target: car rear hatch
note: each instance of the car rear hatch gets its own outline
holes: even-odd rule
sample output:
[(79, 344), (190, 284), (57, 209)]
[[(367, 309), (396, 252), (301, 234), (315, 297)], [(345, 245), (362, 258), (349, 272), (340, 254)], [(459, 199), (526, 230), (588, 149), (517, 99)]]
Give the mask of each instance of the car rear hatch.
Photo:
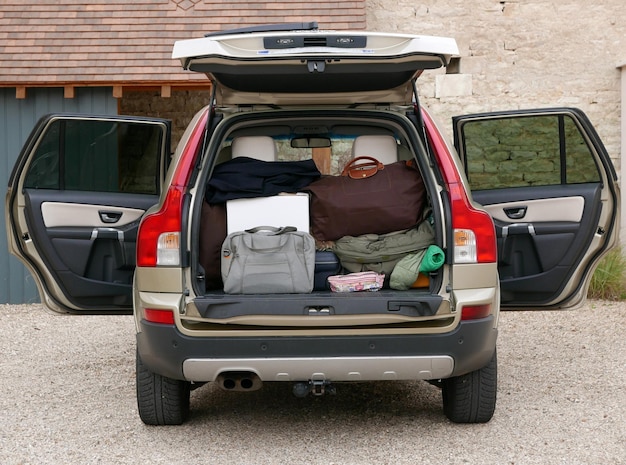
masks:
[[(296, 225), (301, 230), (307, 230), (309, 217), (314, 211), (309, 185), (299, 190), (300, 194), (275, 195), (268, 198), (237, 198), (215, 203), (206, 200), (208, 191), (197, 197), (198, 201), (192, 206), (194, 222), (189, 244), (200, 244), (199, 248), (192, 251), (192, 264), (198, 264), (190, 276), (194, 288), (184, 320), (195, 329), (209, 329), (223, 331), (239, 330), (243, 327), (319, 329), (356, 327), (380, 330), (382, 326), (405, 331), (424, 326), (441, 330), (455, 319), (444, 283), (449, 282), (449, 266), (444, 267), (424, 277), (426, 282), (404, 290), (390, 288), (391, 270), (385, 271), (385, 287), (375, 292), (331, 292), (325, 282), (315, 284), (312, 293), (269, 293), (241, 294), (224, 292), (220, 272), (222, 256), (230, 247), (220, 249), (228, 233), (264, 225), (279, 226)], [(380, 116), (379, 112), (337, 109), (319, 111), (307, 110), (304, 116), (292, 111), (272, 110), (257, 113), (259, 122), (246, 112), (227, 117), (219, 127), (225, 134), (219, 147), (212, 146), (198, 178), (204, 180), (211, 172), (211, 178), (201, 184), (216, 186), (223, 180), (220, 175), (227, 162), (212, 166), (224, 148), (234, 151), (231, 140), (256, 139), (260, 136), (237, 136), (254, 131), (266, 131), (263, 136), (280, 147), (278, 152), (284, 155), (288, 137), (275, 137), (279, 128), (288, 127), (300, 130), (304, 127), (331, 132), (333, 155), (350, 155), (350, 149), (337, 142), (335, 131), (379, 131), (393, 127), (404, 133), (403, 146), (420, 147), (416, 132), (400, 115), (395, 115), (391, 124)], [(442, 205), (434, 206), (438, 198), (434, 176), (426, 167), (420, 171), (431, 193), (429, 201), (424, 198), (424, 213), (433, 212), (427, 219), (433, 219), (436, 241), (443, 251), (447, 248)], [(327, 275), (348, 273), (348, 269), (340, 270), (339, 262), (326, 247), (339, 254), (335, 244), (318, 244), (315, 260), (315, 280), (326, 279)], [(420, 240), (411, 251), (428, 246)], [(416, 212), (413, 221), (420, 222), (420, 214)], [(424, 220), (418, 229), (431, 224)], [(237, 180), (247, 175), (242, 172), (237, 176)], [(404, 120), (405, 127), (395, 124)], [(251, 275), (242, 279), (258, 279)], [(380, 176), (392, 168), (386, 167)], [(283, 207), (287, 212), (276, 213)], [(369, 207), (374, 202), (363, 202)], [(233, 229), (234, 222), (241, 225)]]
[[(307, 114), (312, 118), (291, 126), (309, 136), (336, 126), (360, 126), (365, 131), (399, 129), (398, 144), (401, 138), (410, 148), (410, 158), (420, 151), (423, 160), (416, 160), (422, 171), (429, 170), (424, 150), (414, 126), (397, 114), (387, 114), (388, 121), (378, 127), (375, 113), (341, 110), (363, 104), (384, 104), (386, 109), (396, 105), (408, 106), (410, 112), (414, 111), (414, 80), (425, 70), (446, 66), (452, 56), (458, 53), (455, 41), (449, 38), (343, 31), (322, 31), (314, 30), (268, 31), (210, 35), (203, 38), (177, 42), (173, 54), (188, 70), (205, 73), (214, 85), (215, 107), (246, 107), (245, 116), (226, 117), (217, 129), (209, 148), (199, 179), (210, 176), (222, 150), (237, 133), (254, 134), (260, 127), (249, 111), (250, 107), (264, 111), (258, 118), (268, 121), (267, 128), (283, 117), (286, 124)], [(303, 331), (354, 330), (376, 333), (384, 327), (395, 333), (415, 331), (416, 326), (435, 332), (443, 331), (456, 319), (445, 292), (441, 292), (447, 271), (442, 271), (430, 287), (402, 291), (386, 289), (376, 292), (333, 293), (325, 289), (308, 294), (233, 295), (224, 293), (221, 289), (195, 293), (182, 319), (186, 329), (237, 333), (242, 330), (280, 331), (286, 328)], [(442, 208), (437, 206), (438, 240), (444, 241)], [(310, 113), (292, 113), (288, 111), (305, 106), (312, 108)], [(429, 188), (435, 188), (434, 176), (429, 172)], [(200, 206), (195, 204), (194, 217), (200, 217)], [(360, 118), (357, 124), (351, 118)]]
[(359, 31), (320, 31), (313, 24), (309, 30), (266, 30), (262, 32), (222, 33), (201, 38), (176, 42), (172, 57), (180, 60), (184, 69), (204, 73), (220, 88), (216, 93), (216, 104), (221, 105), (254, 104), (269, 104), (273, 105), (338, 103), (345, 104), (384, 102), (394, 104), (410, 104), (413, 98), (412, 80), (425, 70), (447, 66), (452, 56), (459, 54), (454, 38), (399, 34), (388, 34)]

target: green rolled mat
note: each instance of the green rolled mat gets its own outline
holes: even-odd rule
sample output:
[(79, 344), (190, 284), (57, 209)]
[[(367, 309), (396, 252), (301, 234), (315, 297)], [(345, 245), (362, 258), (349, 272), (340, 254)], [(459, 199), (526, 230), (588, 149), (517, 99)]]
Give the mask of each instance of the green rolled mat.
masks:
[(445, 254), (442, 249), (435, 245), (430, 245), (427, 249), (421, 261), (419, 271), (424, 273), (428, 273), (434, 271), (438, 269), (444, 264), (445, 258)]

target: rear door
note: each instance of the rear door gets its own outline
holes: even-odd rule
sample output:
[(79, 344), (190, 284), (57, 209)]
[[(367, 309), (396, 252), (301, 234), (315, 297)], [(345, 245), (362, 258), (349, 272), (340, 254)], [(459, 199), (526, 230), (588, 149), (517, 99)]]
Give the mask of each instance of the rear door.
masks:
[(528, 307), (564, 307), (575, 305), (585, 298), (588, 283), (600, 257), (617, 242), (619, 219), (619, 196), (615, 171), (606, 151), (590, 122), (580, 110), (561, 108), (468, 115), (453, 118), (455, 145), (463, 162), (474, 200), (484, 206), (494, 219), (498, 240), (498, 267), (501, 283), (501, 301), (503, 306)]
[(412, 80), (418, 77), (423, 71), (447, 66), (451, 58), (459, 53), (455, 39), (444, 37), (358, 31), (319, 31), (314, 25), (306, 30), (272, 30), (272, 26), (256, 28), (244, 33), (214, 33), (202, 38), (176, 41), (171, 58), (180, 59), (183, 69), (206, 74), (219, 90), (215, 95), (217, 105), (361, 104), (381, 103), (392, 104), (412, 104), (413, 94)]
[(132, 282), (135, 265), (136, 236), (140, 219), (147, 209), (157, 203), (170, 152), (170, 123), (165, 120), (105, 116), (63, 115), (57, 114), (43, 117), (31, 133), (17, 161), (10, 179), (6, 198), (7, 232), (10, 251), (23, 261), (35, 278), (44, 304), (55, 311), (66, 312), (108, 313), (132, 311)]

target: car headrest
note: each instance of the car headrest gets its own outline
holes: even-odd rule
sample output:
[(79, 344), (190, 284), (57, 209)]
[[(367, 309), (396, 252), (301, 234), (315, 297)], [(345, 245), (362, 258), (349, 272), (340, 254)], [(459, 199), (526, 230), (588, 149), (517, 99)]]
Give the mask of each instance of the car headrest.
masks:
[(375, 158), (383, 164), (390, 164), (398, 161), (398, 146), (395, 138), (390, 135), (363, 135), (357, 137), (354, 141), (352, 148), (352, 154), (353, 158), (364, 156), (369, 156)]
[(232, 158), (244, 156), (264, 161), (275, 161), (277, 152), (276, 145), (273, 139), (268, 136), (242, 136), (234, 139), (231, 146), (232, 154)]

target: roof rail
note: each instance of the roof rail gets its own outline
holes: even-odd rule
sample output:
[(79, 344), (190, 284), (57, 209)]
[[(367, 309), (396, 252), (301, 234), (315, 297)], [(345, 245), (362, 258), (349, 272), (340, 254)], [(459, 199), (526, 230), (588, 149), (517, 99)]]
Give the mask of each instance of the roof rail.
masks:
[(271, 32), (302, 30), (318, 30), (318, 24), (316, 20), (311, 22), (288, 23), (270, 24), (246, 27), (206, 33), (204, 37), (210, 37), (233, 34), (248, 33)]

